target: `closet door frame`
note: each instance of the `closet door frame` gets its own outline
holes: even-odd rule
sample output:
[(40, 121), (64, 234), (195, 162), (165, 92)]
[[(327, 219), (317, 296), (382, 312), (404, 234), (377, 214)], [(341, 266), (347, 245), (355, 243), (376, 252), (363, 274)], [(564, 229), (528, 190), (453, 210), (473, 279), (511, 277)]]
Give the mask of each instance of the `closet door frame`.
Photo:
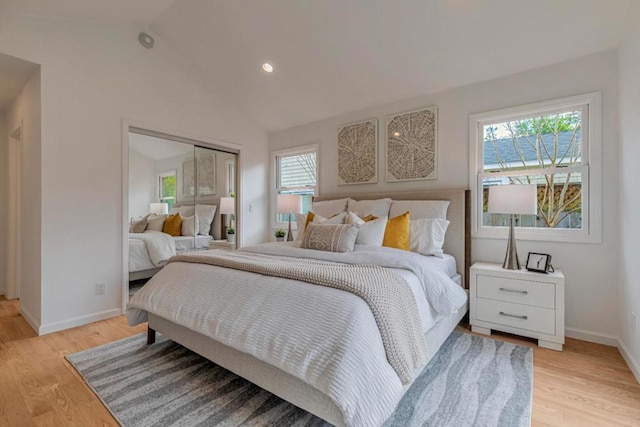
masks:
[(128, 269), (129, 261), (128, 235), (129, 209), (129, 133), (132, 132), (175, 141), (226, 152), (236, 154), (236, 169), (235, 173), (236, 193), (236, 212), (235, 216), (237, 235), (240, 240), (236, 244), (240, 246), (243, 233), (241, 208), (242, 204), (243, 192), (238, 190), (242, 188), (242, 178), (240, 172), (242, 168), (242, 145), (237, 143), (216, 138), (206, 137), (159, 126), (127, 119), (122, 120), (122, 181), (121, 242), (122, 254), (121, 263), (122, 313), (126, 313), (126, 308), (129, 298), (129, 273)]

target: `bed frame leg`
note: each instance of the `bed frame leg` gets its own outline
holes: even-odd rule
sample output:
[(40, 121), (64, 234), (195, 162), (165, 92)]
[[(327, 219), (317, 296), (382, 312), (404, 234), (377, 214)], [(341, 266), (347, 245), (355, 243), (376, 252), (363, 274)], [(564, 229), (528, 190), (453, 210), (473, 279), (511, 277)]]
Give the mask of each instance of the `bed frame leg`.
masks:
[(147, 336), (147, 345), (150, 345), (155, 343), (156, 337), (156, 331), (150, 327), (148, 327)]

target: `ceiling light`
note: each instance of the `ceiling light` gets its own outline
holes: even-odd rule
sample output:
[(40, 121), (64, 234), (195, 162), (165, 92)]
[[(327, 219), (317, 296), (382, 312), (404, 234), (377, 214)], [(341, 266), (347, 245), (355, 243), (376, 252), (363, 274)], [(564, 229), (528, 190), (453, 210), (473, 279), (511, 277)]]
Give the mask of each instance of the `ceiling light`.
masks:
[(140, 44), (144, 47), (148, 49), (152, 49), (154, 45), (154, 41), (153, 37), (148, 34), (144, 32), (140, 32), (139, 35), (138, 39)]
[(269, 63), (266, 62), (262, 64), (262, 69), (267, 72), (269, 73), (273, 72), (273, 66)]
[(397, 132), (397, 131), (393, 133), (394, 138), (395, 137), (399, 137), (400, 136), (400, 132)]

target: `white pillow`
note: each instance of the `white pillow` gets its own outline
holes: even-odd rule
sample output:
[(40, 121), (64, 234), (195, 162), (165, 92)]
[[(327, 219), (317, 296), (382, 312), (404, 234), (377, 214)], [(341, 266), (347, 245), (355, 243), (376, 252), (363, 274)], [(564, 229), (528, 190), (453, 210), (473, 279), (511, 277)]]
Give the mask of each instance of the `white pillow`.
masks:
[(187, 217), (182, 217), (182, 221), (181, 236), (195, 236), (199, 230), (199, 226), (198, 215), (194, 213), (194, 215)]
[(359, 226), (360, 225), (365, 223), (365, 221), (358, 215), (359, 214), (354, 212), (348, 211), (345, 217), (345, 224), (354, 224)]
[(426, 255), (431, 255), (442, 258), (443, 256), (443, 248), (446, 232), (450, 222), (448, 220), (439, 218), (421, 218), (423, 219), (410, 220), (410, 251)]
[(343, 198), (345, 199), (331, 200), (327, 201), (313, 202), (311, 211), (315, 214), (323, 217), (328, 218), (339, 213), (346, 212), (347, 208), (348, 198)]
[[(319, 224), (325, 224), (329, 225), (344, 224), (347, 212), (343, 212), (334, 216), (330, 218), (326, 218), (313, 212), (314, 216), (312, 223)], [(304, 228), (306, 223), (308, 214), (296, 214), (297, 233), (295, 241), (300, 242), (303, 240), (305, 232)]]
[(390, 208), (393, 200), (389, 198), (384, 199), (374, 200), (365, 200), (357, 201), (349, 198), (348, 206), (348, 210), (352, 212), (357, 212), (360, 217), (363, 218), (370, 214), (379, 217), (389, 217), (390, 213)]
[(180, 207), (173, 207), (169, 210), (168, 214), (171, 215), (179, 214), (180, 211)]
[(447, 212), (450, 202), (451, 201), (423, 200), (418, 200), (400, 201), (394, 200), (391, 205), (389, 216), (391, 218), (401, 215), (410, 210), (411, 219), (434, 218), (438, 218), (447, 219)]
[(336, 225), (344, 223), (347, 212), (342, 212), (329, 218), (326, 218), (322, 216), (317, 214), (314, 211), (314, 218), (312, 222), (315, 224)]
[(148, 217), (147, 228), (147, 230), (157, 231), (162, 232), (166, 216), (164, 215), (152, 215)]
[(370, 245), (377, 246), (382, 246), (383, 241), (388, 218), (384, 216), (377, 219), (366, 222), (363, 221), (360, 225), (356, 225), (359, 229), (358, 235), (356, 240), (356, 244)]
[(193, 216), (195, 213), (195, 206), (191, 205), (186, 205), (184, 206), (180, 206), (179, 209), (179, 213), (182, 218)]
[(195, 207), (195, 213), (198, 217), (199, 225), (199, 229), (198, 234), (203, 235), (209, 235), (211, 230), (211, 225), (214, 219), (217, 207), (216, 205), (205, 205), (197, 204)]

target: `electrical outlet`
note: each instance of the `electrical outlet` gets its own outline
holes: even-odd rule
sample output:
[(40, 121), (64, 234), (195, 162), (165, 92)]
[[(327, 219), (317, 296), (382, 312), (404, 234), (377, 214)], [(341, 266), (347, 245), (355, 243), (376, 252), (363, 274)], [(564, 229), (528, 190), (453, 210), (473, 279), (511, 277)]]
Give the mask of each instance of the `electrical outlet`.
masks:
[(636, 329), (636, 314), (633, 312), (631, 312), (630, 315), (630, 327), (632, 331), (635, 331)]
[(97, 295), (101, 295), (105, 294), (106, 290), (106, 282), (98, 282), (96, 285), (96, 293)]

